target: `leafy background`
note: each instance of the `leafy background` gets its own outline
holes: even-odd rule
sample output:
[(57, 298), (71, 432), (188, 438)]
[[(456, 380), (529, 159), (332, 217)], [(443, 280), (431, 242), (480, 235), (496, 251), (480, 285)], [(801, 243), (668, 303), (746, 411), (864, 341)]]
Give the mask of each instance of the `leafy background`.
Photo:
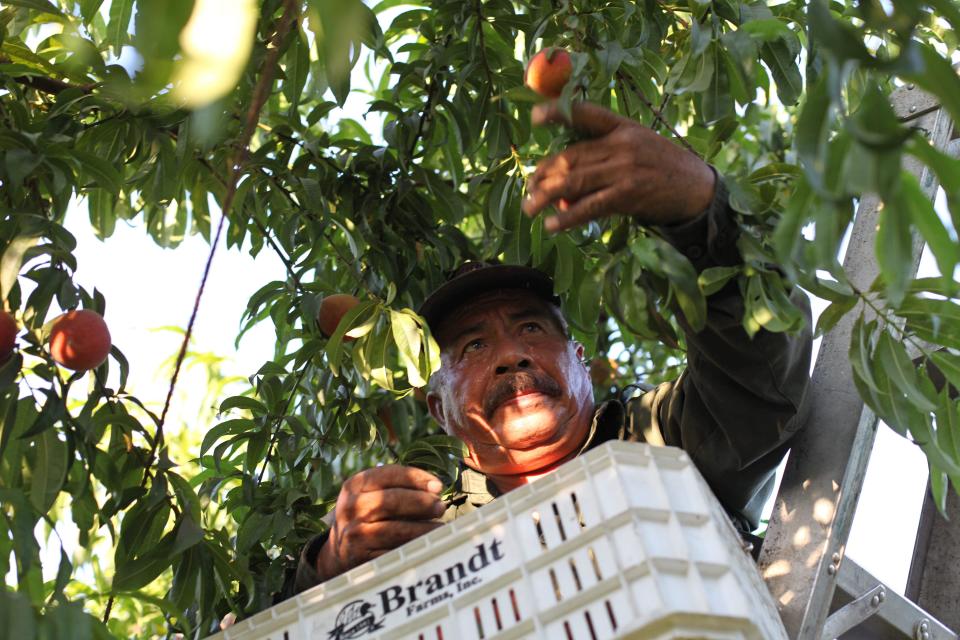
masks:
[[(22, 328), (18, 351), (0, 368), (0, 571), (13, 578), (0, 595), (0, 627), (11, 637), (205, 636), (229, 611), (245, 616), (269, 606), (306, 539), (319, 529), (344, 477), (379, 461), (415, 464), (452, 478), (458, 444), (437, 433), (414, 394), (438, 363), (435, 344), (412, 309), (463, 259), (496, 257), (537, 266), (553, 274), (577, 337), (598, 357), (592, 366), (598, 397), (622, 393), (637, 379), (652, 383), (674, 376), (684, 360), (678, 316), (695, 326), (703, 322), (704, 296), (734, 280), (746, 295), (745, 330), (792, 331), (802, 321), (783, 293), (793, 283), (830, 302), (816, 329), (822, 333), (845, 317), (857, 320), (850, 367), (865, 400), (889, 425), (922, 448), (931, 465), (931, 485), (941, 504), (949, 483), (960, 489), (960, 434), (955, 393), (960, 386), (960, 319), (955, 272), (960, 255), (960, 162), (930, 145), (925, 132), (897, 120), (888, 97), (896, 87), (910, 84), (931, 93), (954, 118), (960, 116), (960, 79), (953, 68), (960, 12), (952, 1), (844, 2), (556, 2), (282, 0), (8, 0), (0, 11), (0, 242), (0, 289)], [(194, 425), (203, 442), (184, 432), (164, 435), (167, 407), (157, 412), (126, 391), (130, 364), (117, 348), (98, 371), (73, 375), (53, 364), (45, 347), (46, 326), (62, 310), (79, 306), (105, 311), (108, 300), (76, 283), (75, 240), (62, 224), (69, 204), (80, 199), (107, 251), (119, 221), (143, 230), (160, 246), (176, 249), (190, 234), (277, 257), (286, 277), (261, 284), (241, 319), (240, 334), (264, 324), (276, 332), (276, 352), (248, 380), (223, 377), (216, 356), (185, 350), (178, 359), (206, 370), (207, 398)], [(533, 96), (522, 87), (523, 62), (544, 45), (571, 50), (575, 77), (560, 100), (587, 98), (643, 122), (701, 155), (725, 176), (744, 227), (742, 267), (696, 271), (656, 233), (615, 217), (552, 237), (518, 212), (525, 179), (539, 158), (564, 146), (570, 135), (528, 125)], [(856, 205), (866, 193), (883, 201), (876, 250), (883, 274), (867, 289), (851, 284), (837, 258)], [(39, 538), (65, 519), (77, 525), (81, 549), (62, 553), (54, 579), (45, 581)], [(363, 301), (328, 340), (314, 321), (324, 295), (351, 292)], [(900, 167), (906, 157), (928, 166), (943, 186), (948, 206), (939, 215), (916, 179)], [(364, 69), (368, 118), (362, 122), (341, 115), (357, 67)], [(927, 242), (939, 275), (910, 278), (914, 235)]]

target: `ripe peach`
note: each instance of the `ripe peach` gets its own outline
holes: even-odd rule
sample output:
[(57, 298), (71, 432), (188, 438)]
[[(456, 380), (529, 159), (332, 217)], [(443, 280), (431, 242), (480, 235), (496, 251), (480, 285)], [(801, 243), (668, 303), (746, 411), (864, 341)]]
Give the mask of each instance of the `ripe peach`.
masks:
[(388, 440), (388, 444), (396, 444), (398, 440), (391, 415), (387, 407), (381, 407), (378, 411), (377, 415), (384, 424), (387, 430)]
[(525, 84), (534, 91), (545, 97), (554, 98), (560, 96), (572, 73), (572, 62), (570, 56), (565, 50), (557, 48), (548, 48), (540, 51), (531, 58), (527, 66), (525, 74)]
[[(355, 296), (348, 294), (334, 294), (324, 298), (321, 303), (317, 319), (318, 326), (323, 334), (328, 337), (332, 336), (335, 332), (341, 320), (346, 313), (360, 302)], [(349, 336), (345, 336), (344, 341), (351, 341), (355, 339)]]
[(14, 317), (8, 312), (2, 311), (0, 314), (0, 363), (6, 362), (12, 353), (15, 345), (18, 328)]
[(50, 353), (54, 360), (67, 368), (77, 371), (84, 371), (96, 368), (106, 360), (111, 347), (111, 337), (107, 326), (101, 315), (91, 310), (72, 310), (57, 318), (52, 325), (49, 342)]
[(618, 366), (618, 362), (610, 358), (597, 357), (590, 361), (589, 371), (591, 379), (594, 385), (600, 387), (608, 385), (616, 378)]

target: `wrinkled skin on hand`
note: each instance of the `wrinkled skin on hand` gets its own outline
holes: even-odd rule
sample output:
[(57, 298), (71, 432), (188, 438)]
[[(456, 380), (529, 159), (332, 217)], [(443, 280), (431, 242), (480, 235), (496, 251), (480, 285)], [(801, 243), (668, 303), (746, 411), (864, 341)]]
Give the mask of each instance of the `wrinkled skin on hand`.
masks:
[(528, 191), (522, 210), (531, 217), (552, 205), (557, 206), (557, 214), (546, 217), (544, 223), (546, 231), (555, 232), (583, 225), (595, 219), (616, 214), (633, 216), (644, 225), (676, 225), (692, 220), (708, 207), (713, 198), (716, 178), (712, 169), (698, 157), (644, 126), (593, 104), (579, 103), (572, 107), (572, 120), (568, 121), (555, 103), (543, 103), (533, 109), (533, 123), (537, 125), (556, 123), (566, 124), (589, 138), (541, 161), (526, 185)]
[(329, 537), (317, 557), (317, 569), (323, 579), (328, 580), (352, 568), (377, 557), (440, 526), (438, 519), (446, 509), (440, 498), (443, 483), (433, 475), (420, 469), (396, 465), (387, 465), (366, 470), (351, 476), (342, 486), (334, 511), (334, 520)]

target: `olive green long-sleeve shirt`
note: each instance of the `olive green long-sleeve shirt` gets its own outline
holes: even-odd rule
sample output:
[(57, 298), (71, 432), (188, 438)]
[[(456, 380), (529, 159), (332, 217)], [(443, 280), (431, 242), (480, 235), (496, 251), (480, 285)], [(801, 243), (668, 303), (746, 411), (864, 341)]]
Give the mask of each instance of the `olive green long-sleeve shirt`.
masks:
[[(809, 375), (812, 342), (809, 324), (798, 335), (760, 331), (751, 339), (740, 325), (745, 305), (735, 282), (709, 297), (706, 326), (698, 332), (686, 331), (687, 367), (678, 379), (658, 385), (624, 403), (613, 401), (599, 405), (582, 452), (612, 439), (648, 442), (655, 445), (679, 446), (686, 450), (740, 531), (749, 532), (757, 527), (763, 505), (772, 493), (776, 467), (789, 447), (790, 437), (802, 426), (806, 415), (804, 399)], [(709, 209), (685, 226), (661, 228), (668, 240), (689, 258), (699, 272), (706, 267), (738, 264), (741, 259), (736, 245), (739, 231), (731, 212), (725, 187), (719, 180), (715, 197)], [(499, 491), (482, 473), (465, 467), (442, 520), (449, 521), (495, 499)], [(305, 546), (297, 569), (295, 592), (304, 590), (322, 581), (315, 568), (317, 554), (327, 538), (322, 533)], [(809, 317), (809, 301), (800, 291), (794, 291), (790, 299)]]

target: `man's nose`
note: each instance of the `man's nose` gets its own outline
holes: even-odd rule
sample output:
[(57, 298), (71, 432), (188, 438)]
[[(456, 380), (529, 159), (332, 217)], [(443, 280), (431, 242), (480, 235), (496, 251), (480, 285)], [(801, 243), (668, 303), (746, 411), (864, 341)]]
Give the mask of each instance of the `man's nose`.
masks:
[(531, 362), (527, 351), (524, 344), (520, 341), (507, 339), (502, 341), (498, 361), (498, 365), (495, 369), (496, 375), (502, 375), (508, 373), (527, 369), (531, 367)]
[(530, 361), (526, 358), (520, 358), (511, 363), (506, 362), (496, 367), (496, 374), (501, 375), (512, 371), (529, 369), (530, 365)]

